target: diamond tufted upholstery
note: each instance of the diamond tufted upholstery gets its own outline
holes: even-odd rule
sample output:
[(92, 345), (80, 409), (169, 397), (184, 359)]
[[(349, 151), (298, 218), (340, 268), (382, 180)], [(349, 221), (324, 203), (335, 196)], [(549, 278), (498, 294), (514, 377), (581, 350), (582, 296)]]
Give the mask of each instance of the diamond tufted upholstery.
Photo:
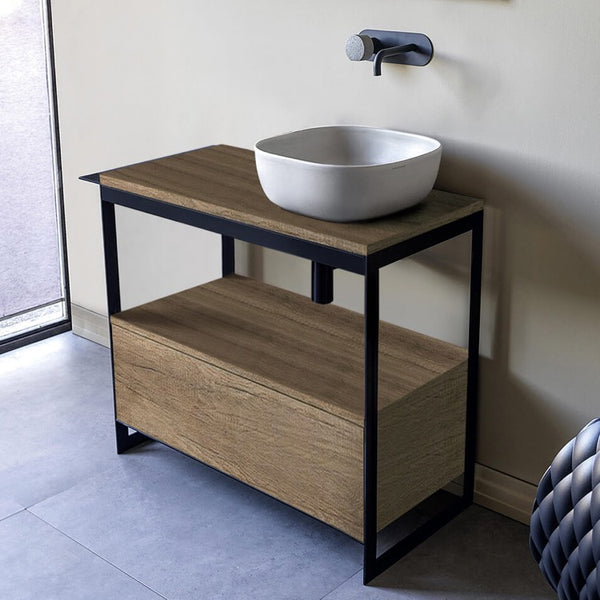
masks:
[(600, 600), (600, 418), (589, 423), (559, 452), (542, 478), (538, 487), (531, 520), (530, 535), (530, 549), (543, 574), (558, 594), (559, 600)]

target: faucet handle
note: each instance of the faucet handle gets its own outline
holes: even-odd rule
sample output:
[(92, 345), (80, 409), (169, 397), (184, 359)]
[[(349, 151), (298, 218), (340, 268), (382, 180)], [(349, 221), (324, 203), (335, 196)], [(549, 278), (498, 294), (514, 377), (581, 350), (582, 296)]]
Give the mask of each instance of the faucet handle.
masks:
[(373, 40), (370, 36), (362, 34), (351, 35), (347, 40), (345, 49), (347, 57), (353, 61), (369, 60), (375, 52), (375, 45)]
[(425, 66), (432, 60), (434, 52), (433, 45), (429, 37), (421, 33), (403, 32), (365, 29), (350, 37), (346, 43), (346, 53), (348, 58), (353, 61), (373, 61), (373, 75), (381, 75), (381, 62), (418, 66)]

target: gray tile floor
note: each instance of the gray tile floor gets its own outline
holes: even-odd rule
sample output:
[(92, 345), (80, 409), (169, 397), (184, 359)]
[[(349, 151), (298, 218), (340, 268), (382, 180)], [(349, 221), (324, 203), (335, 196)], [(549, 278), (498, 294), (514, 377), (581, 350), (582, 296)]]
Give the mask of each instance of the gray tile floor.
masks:
[(527, 527), (478, 507), (471, 508), (367, 587), (362, 587), (361, 546), (341, 533), (155, 442), (118, 457), (114, 450), (109, 350), (68, 333), (0, 356), (0, 599), (96, 600), (207, 599), (375, 600), (396, 598), (405, 600), (555, 598), (527, 551)]

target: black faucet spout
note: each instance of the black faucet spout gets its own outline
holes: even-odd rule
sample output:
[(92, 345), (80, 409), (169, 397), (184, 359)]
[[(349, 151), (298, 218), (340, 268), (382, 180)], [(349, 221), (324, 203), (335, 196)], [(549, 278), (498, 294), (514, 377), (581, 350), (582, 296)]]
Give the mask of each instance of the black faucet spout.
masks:
[(385, 58), (395, 56), (416, 50), (418, 49), (417, 44), (411, 43), (400, 46), (387, 47), (380, 50), (375, 54), (373, 61), (373, 76), (381, 76), (381, 65), (384, 59)]

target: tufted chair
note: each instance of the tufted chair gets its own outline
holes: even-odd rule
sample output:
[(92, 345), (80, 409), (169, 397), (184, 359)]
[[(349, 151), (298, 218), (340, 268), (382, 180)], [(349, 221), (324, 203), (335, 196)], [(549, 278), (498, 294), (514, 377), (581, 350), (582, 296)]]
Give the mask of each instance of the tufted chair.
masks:
[(560, 600), (600, 600), (600, 418), (589, 423), (559, 452), (542, 478), (538, 487), (531, 520), (530, 535), (530, 549), (544, 576), (557, 593)]

